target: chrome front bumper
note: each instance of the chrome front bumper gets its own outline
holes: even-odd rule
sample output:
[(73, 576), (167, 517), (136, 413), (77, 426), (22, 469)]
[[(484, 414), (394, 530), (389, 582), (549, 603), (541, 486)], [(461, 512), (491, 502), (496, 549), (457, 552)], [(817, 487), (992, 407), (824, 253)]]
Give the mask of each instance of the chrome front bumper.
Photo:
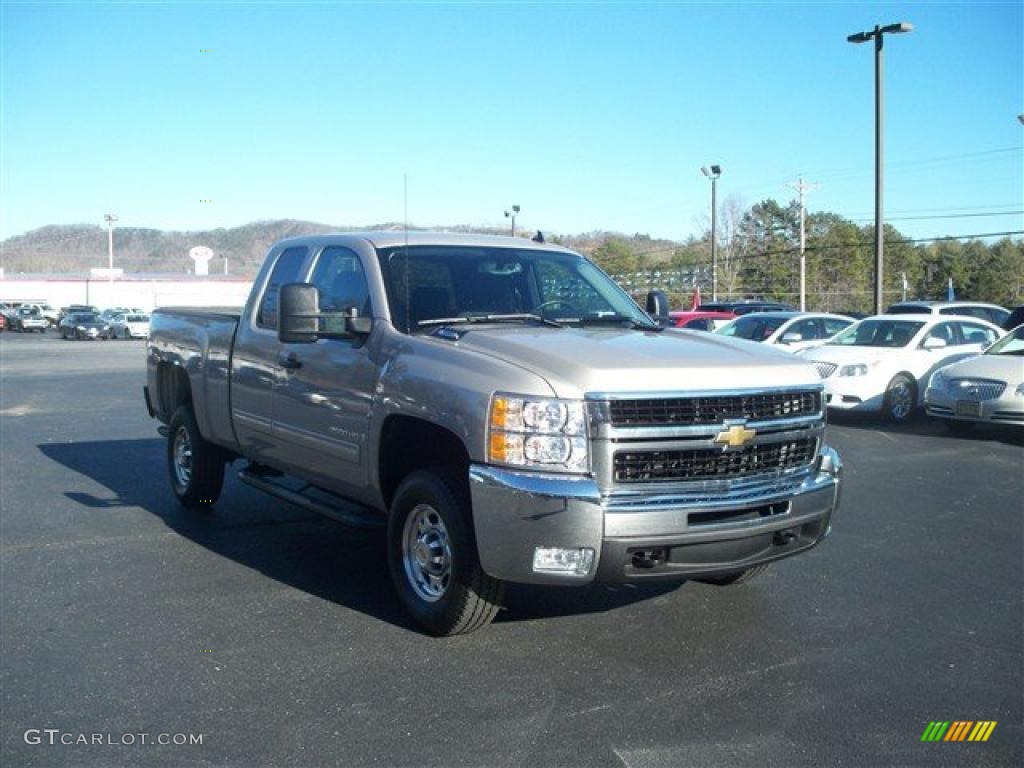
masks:
[[(842, 470), (840, 458), (832, 448), (824, 447), (810, 471), (790, 481), (750, 483), (743, 492), (696, 495), (602, 495), (594, 479), (507, 470), (487, 465), (471, 465), (469, 476), (477, 545), (483, 569), (495, 578), (515, 582), (545, 584), (577, 584), (720, 575), (734, 572), (809, 549), (829, 534), (833, 514), (839, 508)], [(595, 551), (594, 565), (586, 575), (533, 571), (534, 553), (536, 547), (589, 548)]]

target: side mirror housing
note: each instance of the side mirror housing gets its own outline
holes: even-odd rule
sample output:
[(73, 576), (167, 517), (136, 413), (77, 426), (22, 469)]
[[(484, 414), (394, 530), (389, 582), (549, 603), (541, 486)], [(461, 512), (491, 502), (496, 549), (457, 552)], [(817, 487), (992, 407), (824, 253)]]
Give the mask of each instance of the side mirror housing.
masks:
[(947, 343), (944, 339), (936, 337), (928, 337), (923, 341), (922, 347), (927, 350), (931, 350), (942, 349), (946, 347)]
[(799, 342), (803, 340), (802, 334), (794, 331), (785, 333), (780, 339), (780, 343), (785, 344), (789, 344)]
[(649, 291), (646, 297), (646, 308), (647, 314), (656, 319), (667, 318), (669, 315), (669, 302), (666, 294), (661, 291)]
[(281, 286), (279, 295), (278, 338), (281, 343), (311, 343), (318, 340), (319, 292), (315, 286), (307, 283), (290, 283)]
[(373, 326), (373, 318), (370, 316), (353, 316), (346, 319), (346, 331), (353, 336), (360, 337), (368, 336), (372, 332)]

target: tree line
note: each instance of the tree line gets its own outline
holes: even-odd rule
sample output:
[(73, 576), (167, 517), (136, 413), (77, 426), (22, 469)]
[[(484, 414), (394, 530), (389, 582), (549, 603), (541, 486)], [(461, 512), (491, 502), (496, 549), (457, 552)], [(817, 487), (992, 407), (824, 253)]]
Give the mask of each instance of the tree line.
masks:
[[(914, 241), (889, 224), (885, 226), (884, 296), (886, 303), (903, 299), (946, 299), (948, 282), (952, 278), (956, 298), (1013, 306), (1024, 304), (1024, 241), (1007, 236), (994, 240), (943, 238)], [(799, 203), (782, 204), (770, 198), (747, 208), (730, 199), (719, 210), (717, 227), (718, 299), (761, 297), (799, 305)], [(835, 213), (818, 212), (805, 215), (807, 310), (871, 312), (873, 308), (874, 282), (874, 226), (862, 226)], [(610, 235), (588, 252), (591, 257), (632, 294), (640, 298), (650, 289), (667, 292), (673, 309), (688, 308), (695, 285), (700, 287), (704, 301), (710, 300), (712, 277), (709, 233), (681, 244), (651, 248), (648, 238)]]

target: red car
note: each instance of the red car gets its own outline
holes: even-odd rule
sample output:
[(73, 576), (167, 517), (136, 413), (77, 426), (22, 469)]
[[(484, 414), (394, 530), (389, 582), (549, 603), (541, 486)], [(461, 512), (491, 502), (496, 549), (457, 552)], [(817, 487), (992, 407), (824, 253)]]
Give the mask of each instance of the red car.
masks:
[(695, 310), (691, 311), (679, 311), (669, 312), (673, 327), (684, 328), (695, 330), (713, 331), (716, 327), (734, 319), (736, 315), (730, 312), (703, 310)]

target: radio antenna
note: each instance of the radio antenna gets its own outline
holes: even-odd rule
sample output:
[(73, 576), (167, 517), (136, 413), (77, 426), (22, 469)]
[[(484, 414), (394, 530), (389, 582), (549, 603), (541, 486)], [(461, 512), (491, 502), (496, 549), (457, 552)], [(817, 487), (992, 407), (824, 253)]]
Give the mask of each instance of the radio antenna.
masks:
[(411, 294), (410, 281), (410, 271), (408, 245), (409, 239), (408, 206), (408, 177), (407, 172), (403, 174), (403, 197), (404, 219), (404, 250), (405, 316), (405, 325), (407, 334), (411, 332), (411, 313), (410, 298)]

